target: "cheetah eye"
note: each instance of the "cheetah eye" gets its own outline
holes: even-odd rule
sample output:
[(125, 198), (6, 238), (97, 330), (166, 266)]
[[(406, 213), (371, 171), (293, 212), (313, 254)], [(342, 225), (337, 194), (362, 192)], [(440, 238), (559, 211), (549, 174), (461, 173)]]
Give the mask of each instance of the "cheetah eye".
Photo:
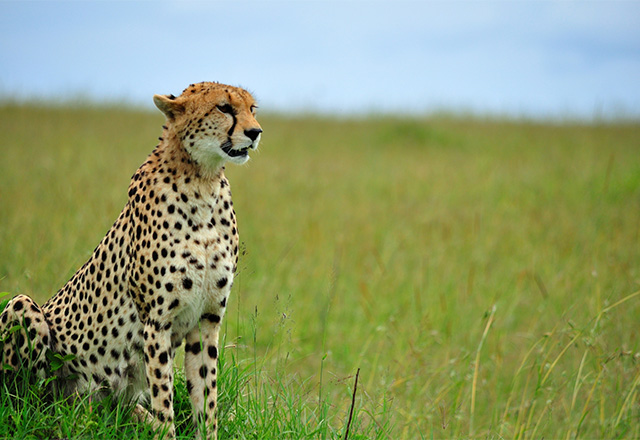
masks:
[(256, 105), (251, 105), (250, 110), (251, 113), (255, 113), (256, 111), (259, 107)]
[(229, 104), (225, 104), (223, 105), (219, 105), (218, 104), (217, 109), (223, 113), (228, 114), (233, 114), (233, 109), (231, 105)]

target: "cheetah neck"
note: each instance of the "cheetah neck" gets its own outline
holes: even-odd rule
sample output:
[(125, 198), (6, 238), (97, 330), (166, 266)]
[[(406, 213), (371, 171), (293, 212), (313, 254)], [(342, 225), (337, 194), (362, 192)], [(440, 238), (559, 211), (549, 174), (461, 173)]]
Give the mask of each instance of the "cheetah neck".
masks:
[(155, 187), (158, 193), (180, 197), (181, 192), (191, 199), (191, 196), (200, 203), (217, 203), (220, 192), (221, 182), (226, 180), (224, 173), (224, 166), (220, 166), (214, 169), (206, 169), (194, 161), (180, 143), (176, 136), (166, 130), (160, 143), (154, 150), (143, 165), (139, 168), (132, 180), (129, 191), (130, 198), (136, 191), (136, 187), (140, 184)]
[(163, 126), (163, 135), (160, 139), (160, 143), (156, 149), (162, 158), (162, 163), (173, 166), (177, 173), (190, 177), (195, 181), (199, 181), (203, 183), (219, 181), (223, 173), (225, 161), (220, 157), (215, 156), (209, 157), (207, 161), (197, 158), (192, 157), (181, 142), (180, 137), (172, 127)]

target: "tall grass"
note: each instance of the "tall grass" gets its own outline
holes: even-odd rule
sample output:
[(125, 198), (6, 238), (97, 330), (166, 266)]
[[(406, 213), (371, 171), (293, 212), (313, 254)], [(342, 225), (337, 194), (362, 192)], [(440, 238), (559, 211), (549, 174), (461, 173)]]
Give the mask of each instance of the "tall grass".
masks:
[[(640, 129), (639, 123), (559, 124), (446, 117), (403, 119), (380, 117), (348, 119), (266, 116), (260, 120), (265, 132), (261, 149), (245, 167), (228, 167), (244, 250), (225, 323), (227, 351), (224, 372), (221, 438), (258, 438), (263, 432), (291, 437), (341, 438), (348, 418), (356, 370), (360, 371), (352, 436), (390, 438), (640, 438), (640, 345), (638, 327), (640, 296)], [(1, 149), (0, 174), (0, 290), (28, 294), (43, 302), (84, 262), (124, 205), (129, 177), (152, 149), (162, 123), (162, 116), (118, 108), (59, 108), (7, 105), (0, 108)]]
[[(357, 404), (355, 389), (352, 397), (349, 420), (345, 426), (342, 416), (333, 411), (324, 394), (320, 394), (320, 402), (316, 401), (315, 386), (295, 375), (284, 376), (278, 368), (267, 371), (262, 362), (258, 363), (253, 344), (254, 358), (240, 359), (237, 352), (250, 353), (236, 344), (229, 344), (223, 339), (219, 354), (219, 412), (219, 438), (248, 439), (272, 439), (284, 436), (299, 439), (329, 439), (346, 438), (349, 428), (353, 429), (349, 439), (387, 438), (389, 430), (389, 413), (383, 410), (376, 414), (365, 413), (361, 403)], [(133, 415), (134, 403), (115, 396), (104, 396), (96, 392), (84, 395), (63, 395), (55, 385), (61, 380), (52, 369), (45, 378), (36, 377), (27, 367), (15, 371), (6, 365), (2, 358), (2, 345), (6, 340), (4, 332), (0, 344), (0, 364), (5, 371), (0, 376), (0, 438), (23, 439), (66, 438), (80, 439), (84, 438), (117, 439), (127, 438), (150, 439), (164, 438), (162, 432), (155, 432), (150, 425), (141, 424)], [(184, 374), (181, 368), (176, 367), (174, 404), (177, 439), (193, 438), (196, 432), (192, 422), (191, 407)], [(177, 355), (178, 364), (182, 364), (185, 352), (180, 349)], [(0, 303), (1, 312), (7, 301)], [(367, 423), (374, 418), (376, 423)]]

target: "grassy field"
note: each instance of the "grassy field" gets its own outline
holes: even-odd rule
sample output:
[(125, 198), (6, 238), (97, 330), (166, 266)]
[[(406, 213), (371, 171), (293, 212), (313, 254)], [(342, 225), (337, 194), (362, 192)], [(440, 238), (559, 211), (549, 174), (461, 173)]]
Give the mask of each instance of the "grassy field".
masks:
[[(357, 372), (360, 368), (351, 438), (413, 439), (418, 438), (640, 438), (640, 123), (571, 124), (506, 121), (436, 116), (422, 119), (377, 117), (343, 120), (315, 117), (266, 116), (260, 119), (265, 132), (260, 150), (245, 167), (227, 166), (244, 249), (224, 326), (226, 347), (222, 381), (221, 438), (343, 438)], [(27, 294), (44, 303), (88, 257), (123, 207), (129, 178), (153, 148), (163, 120), (161, 115), (123, 108), (51, 107), (0, 105), (0, 291)], [(53, 431), (74, 438), (91, 433), (87, 427)], [(125, 420), (121, 433), (143, 437)], [(96, 415), (87, 416), (114, 420), (109, 411)], [(58, 419), (42, 417), (49, 424), (62, 423)]]

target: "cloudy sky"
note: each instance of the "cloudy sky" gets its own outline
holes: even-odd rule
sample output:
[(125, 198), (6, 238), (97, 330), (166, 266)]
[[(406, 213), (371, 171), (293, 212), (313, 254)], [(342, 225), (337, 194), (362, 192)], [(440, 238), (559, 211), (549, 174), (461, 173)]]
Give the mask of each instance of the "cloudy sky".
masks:
[(126, 101), (139, 105), (150, 105), (153, 93), (178, 93), (190, 83), (209, 79), (246, 87), (255, 93), (264, 109), (291, 112), (306, 110), (325, 112), (427, 112), (437, 110), (469, 111), (541, 116), (640, 115), (640, 1), (631, 1), (411, 1), (275, 1), (239, 2), (152, 1), (140, 2), (66, 2), (0, 1), (0, 95), (15, 97), (76, 98), (80, 96), (98, 100)]

